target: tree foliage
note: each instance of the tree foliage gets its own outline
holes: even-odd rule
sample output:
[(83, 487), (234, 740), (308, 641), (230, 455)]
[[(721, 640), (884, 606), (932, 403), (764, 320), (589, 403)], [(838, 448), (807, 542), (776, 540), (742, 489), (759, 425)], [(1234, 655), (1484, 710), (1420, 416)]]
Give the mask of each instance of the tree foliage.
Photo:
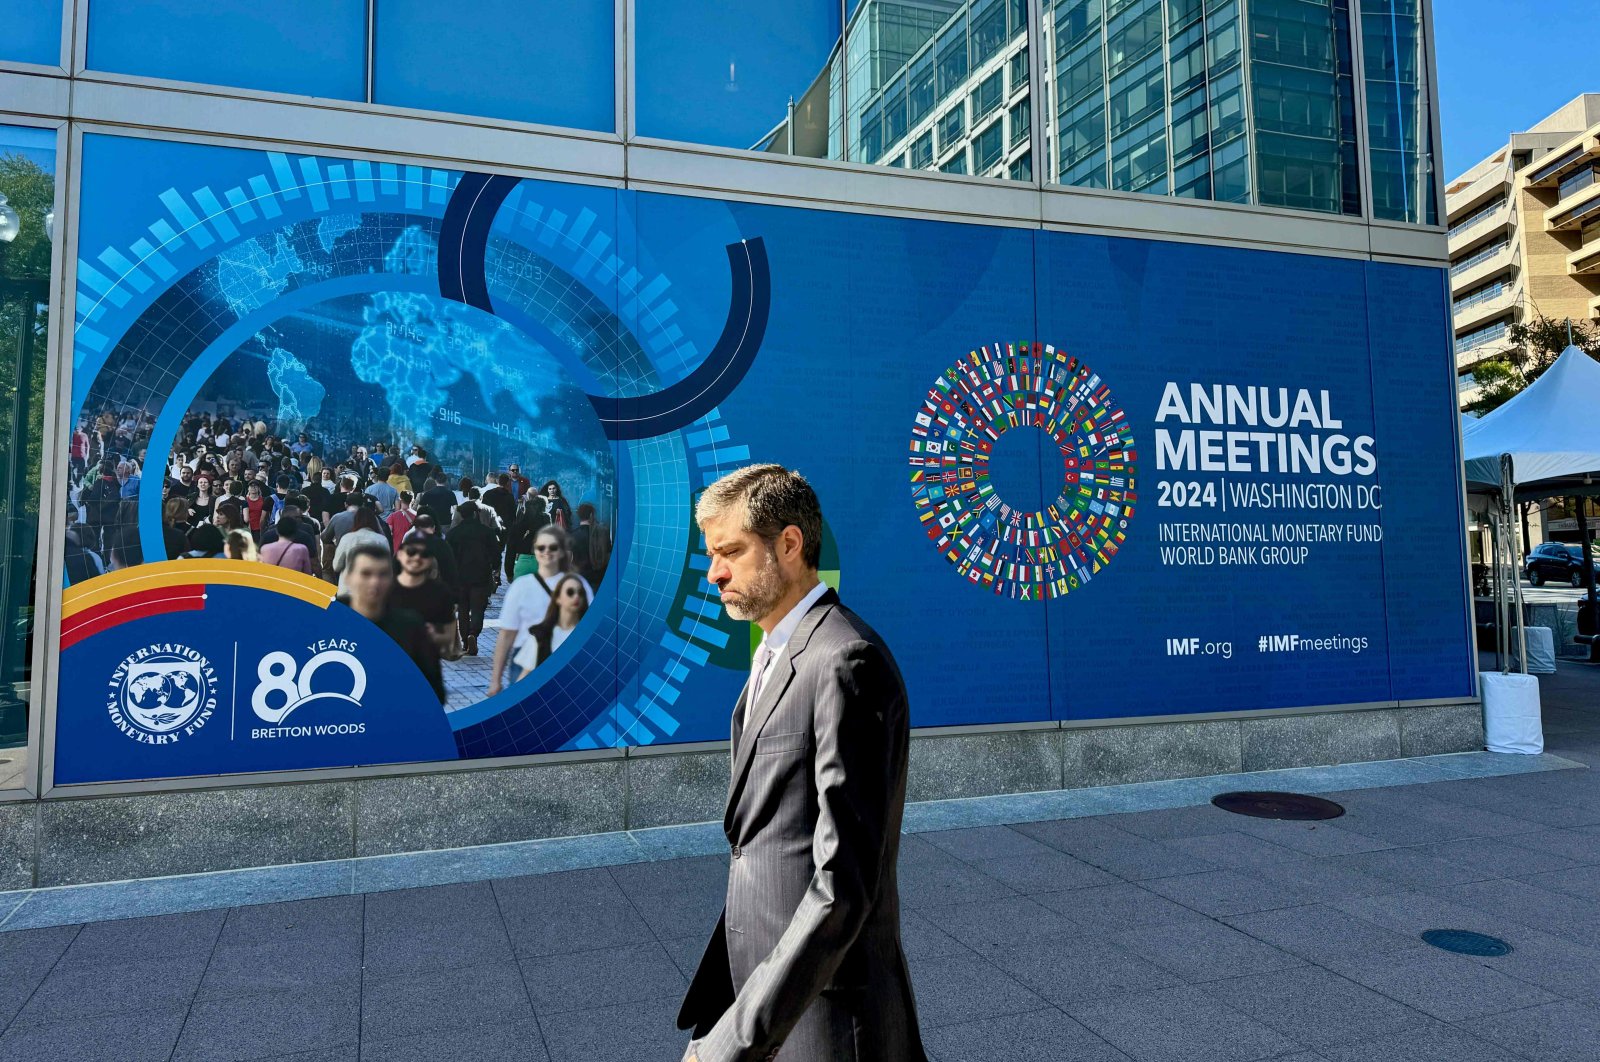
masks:
[(1480, 389), (1480, 395), (1465, 407), (1465, 411), (1481, 415), (1499, 407), (1542, 375), (1569, 345), (1576, 346), (1590, 357), (1600, 361), (1600, 319), (1558, 320), (1540, 314), (1531, 320), (1513, 324), (1508, 331), (1508, 346), (1475, 366), (1472, 375)]
[[(49, 322), (48, 291), (52, 247), (45, 220), (55, 201), (55, 176), (24, 154), (0, 154), (0, 192), (19, 216), (20, 228), (12, 243), (0, 245), (0, 471), (6, 477), (0, 488), (9, 486), (14, 497), (0, 497), (0, 512), (9, 518), (15, 503), (17, 515), (36, 516), (38, 511), (40, 466), (43, 452), (44, 390)], [(13, 557), (32, 553), (31, 527), (14, 525)], [(13, 425), (18, 416), (22, 421), (20, 453), (12, 453)]]

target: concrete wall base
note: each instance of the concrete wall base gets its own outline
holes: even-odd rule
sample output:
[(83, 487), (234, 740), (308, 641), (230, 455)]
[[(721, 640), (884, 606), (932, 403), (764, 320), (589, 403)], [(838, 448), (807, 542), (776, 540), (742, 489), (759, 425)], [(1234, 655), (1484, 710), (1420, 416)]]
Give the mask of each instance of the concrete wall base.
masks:
[[(69, 885), (507, 842), (720, 820), (726, 796), (729, 755), (724, 747), (633, 750), (615, 757), (447, 772), (85, 798), (57, 798), (0, 805), (0, 890)], [(1468, 704), (1083, 727), (1036, 726), (994, 730), (967, 728), (913, 732), (907, 800), (918, 801), (1064, 789), (1482, 750), (1481, 707)]]

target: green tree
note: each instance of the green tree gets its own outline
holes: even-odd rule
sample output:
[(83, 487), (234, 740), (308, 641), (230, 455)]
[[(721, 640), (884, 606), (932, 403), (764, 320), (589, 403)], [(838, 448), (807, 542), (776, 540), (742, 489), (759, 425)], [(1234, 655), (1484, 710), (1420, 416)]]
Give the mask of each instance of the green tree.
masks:
[(1556, 320), (1541, 314), (1529, 321), (1513, 324), (1508, 331), (1508, 346), (1477, 365), (1473, 370), (1473, 376), (1481, 390), (1479, 397), (1465, 407), (1465, 411), (1481, 415), (1497, 408), (1523, 390), (1546, 371), (1569, 345), (1574, 345), (1592, 358), (1600, 361), (1600, 319)]
[[(49, 314), (51, 243), (46, 220), (55, 200), (54, 176), (25, 154), (0, 154), (0, 192), (20, 223), (12, 241), (0, 245), (0, 478), (0, 564), (0, 687), (0, 708), (15, 708), (14, 688), (5, 684), (27, 679), (34, 581), (33, 561), (37, 539), (41, 465), (44, 439), (44, 392)], [(0, 745), (21, 743), (24, 733), (0, 734)], [(0, 719), (25, 720), (25, 714), (0, 711)]]

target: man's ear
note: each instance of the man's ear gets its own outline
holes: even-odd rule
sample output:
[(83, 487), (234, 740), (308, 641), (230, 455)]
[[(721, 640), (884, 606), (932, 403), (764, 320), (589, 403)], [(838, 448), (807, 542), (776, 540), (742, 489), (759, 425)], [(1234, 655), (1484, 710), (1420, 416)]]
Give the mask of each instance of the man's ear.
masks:
[(797, 526), (790, 524), (780, 534), (780, 540), (783, 546), (784, 554), (786, 560), (803, 557), (804, 543), (803, 534)]

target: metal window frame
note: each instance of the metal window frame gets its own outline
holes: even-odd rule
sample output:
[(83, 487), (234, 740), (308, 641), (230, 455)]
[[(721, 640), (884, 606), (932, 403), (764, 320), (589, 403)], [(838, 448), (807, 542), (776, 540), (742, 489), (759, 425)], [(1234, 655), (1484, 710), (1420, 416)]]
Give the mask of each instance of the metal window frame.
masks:
[(0, 791), (0, 802), (32, 799), (42, 794), (46, 720), (54, 717), (56, 683), (59, 673), (58, 641), (61, 573), (63, 567), (64, 537), (47, 530), (64, 525), (65, 498), (52, 487), (52, 471), (60, 466), (68, 439), (60, 429), (64, 405), (70, 400), (70, 357), (64, 355), (67, 333), (63, 320), (71, 304), (65, 297), (67, 263), (74, 253), (74, 212), (68, 212), (67, 203), (76, 201), (71, 175), (71, 130), (66, 118), (7, 118), (3, 124), (56, 131), (56, 150), (54, 215), (58, 222), (52, 248), (48, 303), (51, 315), (43, 354), (46, 359), (42, 417), (43, 429), (39, 475), (38, 533), (35, 548), (34, 622), (32, 636), (33, 665), (30, 671), (27, 736), (23, 746), (29, 759), (21, 788)]
[(1427, 104), (1430, 138), (1430, 161), (1434, 190), (1434, 205), (1435, 217), (1433, 227), (1423, 222), (1422, 227), (1446, 228), (1448, 224), (1446, 194), (1447, 180), (1442, 159), (1442, 143), (1439, 101), (1439, 89), (1433, 0), (1421, 0), (1422, 23), (1420, 29), (1421, 37), (1420, 46), (1422, 50), (1428, 96)]
[(1356, 139), (1358, 158), (1358, 176), (1360, 187), (1361, 216), (1370, 222), (1375, 220), (1375, 205), (1372, 182), (1372, 167), (1363, 16), (1363, 0), (1348, 0), (1349, 30), (1351, 38), (1353, 91), (1355, 106)]
[(366, 20), (365, 35), (366, 45), (364, 86), (365, 84), (365, 102), (371, 104), (375, 102), (376, 36), (377, 0), (366, 0)]

